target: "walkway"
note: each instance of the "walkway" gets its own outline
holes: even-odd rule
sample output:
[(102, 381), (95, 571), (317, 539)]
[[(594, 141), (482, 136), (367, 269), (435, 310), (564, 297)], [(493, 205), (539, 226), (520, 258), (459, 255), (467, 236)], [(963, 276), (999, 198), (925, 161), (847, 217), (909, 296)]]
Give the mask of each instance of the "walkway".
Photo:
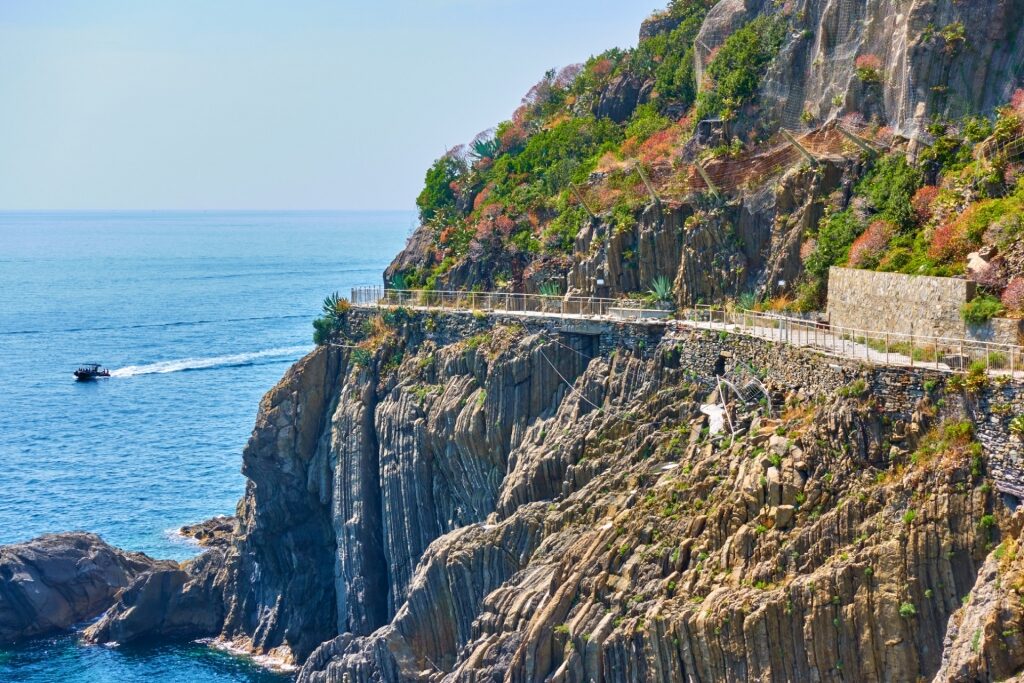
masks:
[(834, 327), (814, 321), (755, 311), (729, 311), (712, 307), (696, 307), (675, 314), (642, 301), (591, 297), (570, 297), (488, 292), (455, 292), (424, 290), (386, 290), (382, 287), (353, 288), (351, 302), (356, 307), (404, 307), (417, 310), (482, 311), (527, 318), (603, 322), (661, 323), (676, 329), (697, 329), (744, 335), (808, 349), (834, 357), (887, 366), (931, 368), (941, 372), (965, 372), (973, 366), (994, 375), (1024, 377), (1024, 347), (968, 339), (932, 337)]

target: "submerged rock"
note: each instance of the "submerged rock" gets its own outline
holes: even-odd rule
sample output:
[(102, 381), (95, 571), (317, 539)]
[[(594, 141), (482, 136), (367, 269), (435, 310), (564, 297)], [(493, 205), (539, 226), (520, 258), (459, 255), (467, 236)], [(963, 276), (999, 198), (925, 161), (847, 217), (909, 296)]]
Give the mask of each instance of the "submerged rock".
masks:
[(179, 531), (183, 536), (193, 539), (202, 547), (221, 547), (228, 544), (234, 531), (237, 518), (228, 516), (218, 516), (196, 524), (182, 526)]
[(127, 553), (111, 546), (94, 534), (76, 532), (41, 536), (28, 542), (0, 547), (0, 644), (59, 631), (97, 616), (113, 604), (121, 590), (142, 573), (155, 568), (166, 570), (176, 567), (176, 563), (156, 561), (141, 553)]

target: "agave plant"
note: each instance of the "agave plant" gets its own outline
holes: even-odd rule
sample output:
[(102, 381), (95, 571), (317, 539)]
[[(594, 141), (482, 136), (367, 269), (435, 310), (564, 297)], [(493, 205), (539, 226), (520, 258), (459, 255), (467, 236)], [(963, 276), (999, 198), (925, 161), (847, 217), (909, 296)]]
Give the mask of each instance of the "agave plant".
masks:
[(656, 301), (666, 303), (671, 302), (673, 297), (672, 284), (668, 277), (663, 275), (657, 277), (652, 281), (649, 293), (652, 298)]
[(740, 309), (749, 311), (755, 309), (759, 302), (757, 295), (752, 290), (741, 294), (737, 300), (737, 304)]
[(390, 282), (391, 288), (395, 290), (405, 290), (409, 289), (407, 277), (405, 273), (397, 273), (392, 276)]
[(544, 296), (562, 296), (561, 288), (558, 283), (551, 281), (540, 283), (539, 290), (540, 294)]
[(470, 153), (475, 159), (479, 160), (487, 158), (492, 159), (496, 156), (500, 148), (500, 143), (496, 138), (490, 137), (484, 137), (473, 140), (470, 144)]
[(337, 291), (325, 297), (322, 306), (322, 311), (325, 318), (333, 322), (337, 323), (350, 307), (348, 300), (340, 296)]

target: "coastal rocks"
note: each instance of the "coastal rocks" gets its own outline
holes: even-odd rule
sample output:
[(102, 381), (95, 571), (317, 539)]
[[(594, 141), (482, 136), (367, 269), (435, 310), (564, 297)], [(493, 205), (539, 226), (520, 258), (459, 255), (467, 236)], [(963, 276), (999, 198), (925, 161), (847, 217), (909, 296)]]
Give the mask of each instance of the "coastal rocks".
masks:
[(228, 545), (234, 532), (236, 524), (236, 518), (227, 516), (218, 516), (197, 524), (182, 526), (179, 532), (185, 537), (194, 539), (199, 545), (206, 548), (215, 547), (222, 547)]
[(62, 630), (98, 615), (113, 603), (118, 593), (136, 577), (147, 570), (172, 567), (174, 563), (156, 561), (140, 553), (127, 553), (108, 545), (97, 535), (77, 532), (43, 536), (25, 543), (0, 547), (0, 644)]
[(224, 587), (227, 576), (223, 571), (224, 554), (222, 549), (213, 549), (183, 567), (171, 563), (148, 571), (137, 578), (120, 594), (117, 601), (98, 621), (83, 632), (84, 640), (93, 643), (123, 643), (158, 639), (163, 640), (212, 636), (219, 633), (224, 619)]

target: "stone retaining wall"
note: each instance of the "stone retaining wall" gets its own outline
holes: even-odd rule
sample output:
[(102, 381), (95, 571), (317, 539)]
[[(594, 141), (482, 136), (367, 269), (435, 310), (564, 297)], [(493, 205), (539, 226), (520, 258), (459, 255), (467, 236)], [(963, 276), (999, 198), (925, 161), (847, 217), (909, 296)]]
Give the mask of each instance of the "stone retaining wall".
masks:
[(962, 338), (967, 332), (961, 316), (961, 307), (975, 296), (975, 285), (963, 279), (917, 276), (833, 267), (829, 270), (828, 313), (830, 322), (834, 326), (873, 331), (884, 331), (925, 336)]
[(1020, 344), (1021, 321), (998, 317), (981, 326), (966, 326), (961, 316), (961, 307), (977, 295), (975, 284), (964, 279), (921, 276), (834, 267), (830, 269), (828, 295), (828, 318), (833, 326), (867, 331), (888, 332), (927, 337), (963, 338), (1002, 344)]

